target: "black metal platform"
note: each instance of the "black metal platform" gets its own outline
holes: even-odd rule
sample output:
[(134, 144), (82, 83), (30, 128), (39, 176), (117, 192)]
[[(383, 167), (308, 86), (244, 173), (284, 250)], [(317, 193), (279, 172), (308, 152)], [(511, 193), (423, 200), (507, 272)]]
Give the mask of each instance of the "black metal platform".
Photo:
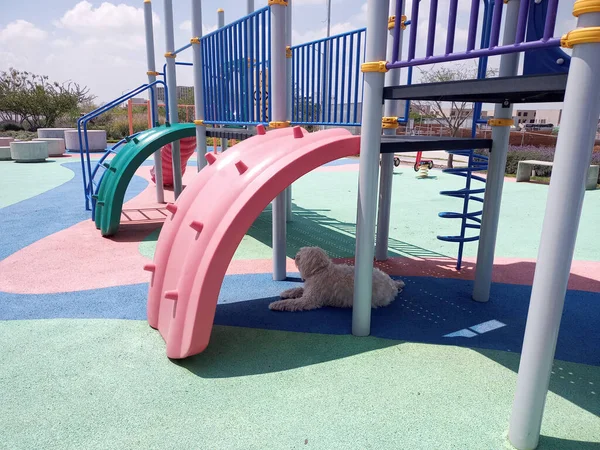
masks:
[(550, 75), (544, 75), (508, 77), (420, 84), (384, 87), (383, 99), (406, 100), (441, 101), (498, 103), (504, 104), (519, 103), (563, 102), (566, 84), (567, 74), (554, 74)]
[(224, 128), (206, 127), (206, 137), (222, 138), (239, 140), (243, 140), (253, 136), (255, 135), (252, 131), (245, 129), (228, 128)]
[(491, 149), (492, 143), (492, 139), (468, 138), (438, 137), (432, 136), (411, 136), (398, 135), (394, 136), (382, 136), (381, 143), (381, 153), (396, 153), (420, 151), (449, 150)]

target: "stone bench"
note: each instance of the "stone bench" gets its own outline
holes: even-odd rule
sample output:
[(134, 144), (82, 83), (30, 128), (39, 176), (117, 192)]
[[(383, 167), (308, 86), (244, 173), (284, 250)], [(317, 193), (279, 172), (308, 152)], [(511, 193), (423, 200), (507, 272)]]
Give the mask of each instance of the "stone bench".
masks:
[(68, 131), (75, 130), (72, 128), (40, 128), (37, 130), (38, 138), (60, 138), (65, 139), (65, 132)]
[(48, 156), (48, 146), (47, 142), (41, 141), (20, 141), (10, 143), (11, 153), (11, 158), (17, 162), (25, 163), (26, 162), (44, 162)]
[(0, 146), (3, 147), (7, 147), (11, 145), (9, 144), (15, 140), (15, 139), (11, 137), (0, 137)]
[[(525, 161), (519, 161), (518, 164), (516, 178), (516, 182), (523, 182), (530, 181), (531, 173), (534, 166), (552, 167), (554, 163), (549, 161), (527, 160)], [(595, 190), (598, 183), (598, 179), (600, 174), (600, 166), (596, 165), (591, 165), (588, 170), (586, 181), (586, 190)]]
[(0, 161), (7, 161), (12, 159), (11, 156), (11, 150), (10, 146), (0, 146)]
[[(88, 138), (89, 152), (105, 152), (107, 147), (107, 138), (105, 130), (88, 130), (87, 134)], [(67, 130), (64, 135), (65, 139), (66, 149), (70, 151), (78, 152), (80, 151), (79, 142), (79, 138), (77, 130)], [(85, 142), (82, 143), (85, 149)]]
[(48, 146), (48, 153), (50, 157), (62, 156), (65, 152), (65, 140), (62, 138), (35, 138), (34, 141), (40, 141), (47, 142)]

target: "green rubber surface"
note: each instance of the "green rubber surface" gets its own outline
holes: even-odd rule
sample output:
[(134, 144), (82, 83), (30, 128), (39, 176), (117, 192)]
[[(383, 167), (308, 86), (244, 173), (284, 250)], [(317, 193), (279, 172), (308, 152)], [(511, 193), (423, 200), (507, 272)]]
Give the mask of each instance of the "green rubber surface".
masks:
[(65, 158), (49, 159), (45, 162), (35, 163), (16, 163), (13, 161), (0, 161), (0, 180), (2, 184), (0, 191), (0, 209), (34, 197), (66, 183), (74, 177), (74, 173), (60, 164), (64, 162), (73, 162), (78, 160), (73, 158)]
[[(505, 435), (514, 391), (519, 354), (410, 343), (376, 338), (310, 334), (215, 326), (208, 349), (201, 355), (175, 363), (164, 356), (164, 340), (143, 321), (54, 319), (0, 322), (0, 342), (5, 342), (0, 378), (0, 422), (2, 426), (1, 449), (228, 449), (322, 449), (501, 450), (509, 447)], [(539, 450), (549, 449), (598, 450), (600, 434), (597, 388), (600, 383), (596, 367), (555, 361), (546, 407)]]
[(95, 223), (97, 228), (101, 230), (102, 236), (110, 236), (115, 234), (119, 227), (125, 193), (130, 182), (136, 171), (148, 157), (165, 145), (177, 140), (195, 135), (195, 124), (185, 123), (156, 127), (138, 134), (135, 139), (124, 145), (112, 159), (101, 181), (96, 207)]

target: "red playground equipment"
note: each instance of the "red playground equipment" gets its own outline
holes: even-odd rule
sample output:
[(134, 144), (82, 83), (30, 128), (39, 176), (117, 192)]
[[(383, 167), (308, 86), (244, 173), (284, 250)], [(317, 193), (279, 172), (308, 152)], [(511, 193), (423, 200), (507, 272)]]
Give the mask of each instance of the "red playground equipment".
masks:
[(421, 165), (427, 165), (428, 169), (432, 169), (434, 165), (432, 160), (423, 160), (422, 157), (422, 152), (418, 150), (414, 166), (413, 167), (415, 172), (418, 172)]

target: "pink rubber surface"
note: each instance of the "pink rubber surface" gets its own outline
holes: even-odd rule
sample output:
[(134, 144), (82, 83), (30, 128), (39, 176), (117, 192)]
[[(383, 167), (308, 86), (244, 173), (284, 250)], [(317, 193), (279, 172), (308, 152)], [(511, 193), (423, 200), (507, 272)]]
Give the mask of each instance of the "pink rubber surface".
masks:
[[(248, 228), (274, 197), (301, 176), (333, 160), (359, 154), (359, 138), (342, 129), (334, 129), (310, 133), (297, 128), (277, 130), (248, 139), (217, 158), (213, 164), (199, 174), (179, 198), (172, 217), (166, 221), (158, 241), (154, 262), (147, 270), (153, 271), (148, 300), (148, 319), (151, 326), (157, 327), (167, 344), (167, 357), (182, 358), (203, 352), (209, 342), (218, 296), (224, 275), (236, 249)], [(240, 174), (240, 160), (249, 168)]]
[[(163, 173), (163, 186), (173, 186), (172, 158), (172, 147), (170, 143), (161, 148), (161, 154)], [(185, 174), (187, 161), (194, 153), (196, 149), (196, 137), (189, 137), (187, 138), (180, 139), (180, 155), (182, 171), (182, 175)], [(154, 183), (156, 183), (154, 166), (151, 170), (151, 178)]]

